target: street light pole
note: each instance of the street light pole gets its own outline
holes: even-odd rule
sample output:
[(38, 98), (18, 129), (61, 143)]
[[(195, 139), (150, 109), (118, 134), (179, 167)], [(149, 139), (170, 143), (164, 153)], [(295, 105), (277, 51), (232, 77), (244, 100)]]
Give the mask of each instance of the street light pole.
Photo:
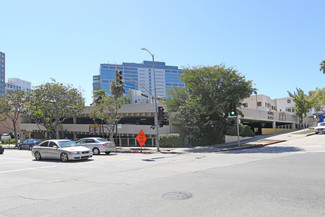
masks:
[(154, 96), (155, 100), (154, 98), (155, 110), (155, 120), (156, 136), (156, 143), (157, 151), (160, 152), (159, 142), (159, 138), (158, 123), (158, 113), (157, 115), (158, 111), (157, 103), (156, 86), (155, 71), (154, 58), (154, 54), (152, 54), (149, 50), (145, 48), (141, 48), (141, 50), (145, 50), (146, 51), (152, 56), (153, 64), (153, 71), (154, 87)]

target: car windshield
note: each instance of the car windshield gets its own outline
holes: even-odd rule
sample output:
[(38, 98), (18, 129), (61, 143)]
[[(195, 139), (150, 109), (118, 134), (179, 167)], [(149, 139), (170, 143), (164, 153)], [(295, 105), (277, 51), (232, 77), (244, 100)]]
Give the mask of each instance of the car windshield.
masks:
[(100, 141), (98, 142), (107, 142), (107, 140), (105, 139), (100, 138), (96, 140)]
[(319, 126), (325, 126), (325, 123), (319, 123)]
[(66, 147), (77, 146), (77, 145), (75, 141), (60, 141), (58, 142), (61, 147)]

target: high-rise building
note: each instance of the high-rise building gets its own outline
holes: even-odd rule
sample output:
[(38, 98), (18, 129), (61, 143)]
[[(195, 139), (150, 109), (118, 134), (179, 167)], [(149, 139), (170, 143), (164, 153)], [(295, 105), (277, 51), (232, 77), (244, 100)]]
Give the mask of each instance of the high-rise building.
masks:
[[(122, 75), (123, 83), (125, 91), (125, 95), (128, 95), (130, 89), (139, 90), (143, 93), (150, 95), (154, 95), (153, 65), (153, 61), (145, 61), (142, 63), (134, 63), (112, 64), (100, 64), (99, 75), (93, 76), (93, 90), (104, 89), (109, 94), (111, 94), (110, 87), (111, 83), (115, 78), (115, 74), (116, 70), (122, 71)], [(154, 61), (155, 69), (156, 87), (156, 91), (157, 97), (166, 97), (168, 94), (168, 90), (174, 86), (185, 87), (184, 83), (180, 81), (179, 75), (183, 73), (182, 69), (180, 69), (176, 66), (168, 66), (163, 62), (158, 62)]]
[(15, 89), (21, 90), (27, 92), (32, 92), (31, 82), (27, 81), (17, 78), (8, 78), (8, 82), (6, 84), (6, 90), (10, 89), (17, 90)]
[(1, 52), (0, 53), (0, 96), (4, 96), (5, 92), (5, 53)]

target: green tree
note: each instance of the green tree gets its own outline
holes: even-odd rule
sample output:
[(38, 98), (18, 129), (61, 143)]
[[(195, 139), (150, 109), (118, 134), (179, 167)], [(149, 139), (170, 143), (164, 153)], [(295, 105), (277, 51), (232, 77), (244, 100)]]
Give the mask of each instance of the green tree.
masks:
[[(104, 138), (105, 134), (105, 130), (106, 128), (107, 135), (113, 142), (114, 131), (117, 127), (117, 123), (122, 118), (118, 114), (118, 109), (124, 104), (130, 104), (131, 101), (129, 97), (123, 96), (124, 90), (123, 84), (116, 84), (116, 80), (113, 80), (110, 85), (110, 89), (113, 96), (109, 96), (106, 91), (102, 89), (98, 90), (93, 93), (94, 102), (91, 107), (90, 112), (90, 116), (96, 124), (101, 124), (101, 133)], [(116, 71), (116, 76), (118, 76), (118, 71)]]
[(3, 118), (1, 121), (2, 125), (5, 120), (9, 119), (12, 124), (12, 127), (4, 126), (13, 132), (15, 136), (15, 143), (16, 147), (18, 145), (17, 136), (17, 127), (19, 120), (20, 114), (23, 113), (26, 107), (26, 97), (27, 93), (21, 90), (9, 90), (11, 89), (7, 90), (6, 95), (2, 98), (0, 98), (0, 115), (1, 113)]
[(60, 139), (59, 130), (59, 126), (62, 122), (68, 118), (72, 118), (80, 115), (85, 108), (81, 92), (70, 85), (65, 85), (62, 83), (56, 82), (53, 78), (52, 81), (35, 87), (34, 91), (30, 95), (28, 99), (28, 111), (26, 114), (30, 119), (34, 120), (37, 124), (45, 127), (46, 131), (46, 137)]
[(325, 74), (325, 60), (323, 60), (320, 64), (320, 71), (324, 72), (322, 73)]
[(93, 101), (95, 101), (99, 99), (100, 99), (106, 95), (107, 95), (106, 91), (103, 89), (99, 89), (101, 90), (94, 91), (93, 94)]
[(318, 112), (320, 111), (324, 113), (325, 111), (325, 88), (321, 89), (316, 88), (316, 90), (314, 91), (309, 91), (308, 100), (312, 108), (314, 108), (316, 112)]
[(227, 118), (229, 115), (229, 107), (232, 102), (238, 106), (239, 106), (241, 100), (249, 96), (255, 90), (252, 86), (252, 81), (245, 80), (245, 76), (241, 75), (238, 71), (233, 68), (227, 68), (223, 64), (210, 67), (203, 66), (183, 69), (184, 73), (181, 77), (181, 79), (185, 84), (185, 88), (177, 87), (172, 88), (169, 92), (169, 96), (166, 100), (167, 109), (169, 113), (173, 113), (170, 117), (171, 120), (182, 124), (189, 129), (196, 142), (201, 145), (225, 143), (225, 128), (227, 125)]
[(293, 98), (293, 100), (295, 103), (296, 109), (295, 107), (295, 112), (296, 114), (303, 123), (303, 118), (307, 116), (306, 115), (309, 109), (311, 109), (311, 104), (309, 100), (307, 94), (306, 96), (303, 90), (299, 88), (296, 88), (296, 90), (297, 92), (292, 93), (288, 91), (289, 96)]
[(121, 119), (120, 115), (118, 115), (118, 109), (122, 106), (124, 101), (122, 100), (125, 98), (115, 98), (114, 96), (106, 95), (105, 95), (93, 103), (90, 109), (90, 118), (92, 118), (96, 124), (102, 125), (101, 126), (102, 136), (105, 137), (105, 130), (106, 128), (106, 135), (111, 139), (109, 140), (113, 141), (114, 130), (117, 122)]

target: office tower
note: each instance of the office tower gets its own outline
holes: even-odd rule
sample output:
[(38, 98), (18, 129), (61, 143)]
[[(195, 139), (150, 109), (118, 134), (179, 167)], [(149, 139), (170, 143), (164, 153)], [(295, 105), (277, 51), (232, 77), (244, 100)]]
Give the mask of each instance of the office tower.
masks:
[(5, 92), (5, 53), (1, 52), (0, 53), (0, 96), (4, 96)]
[[(125, 95), (128, 95), (130, 89), (139, 90), (144, 94), (154, 95), (153, 67), (153, 61), (145, 61), (142, 63), (134, 63), (112, 64), (100, 64), (99, 75), (93, 75), (93, 90), (104, 89), (109, 94), (111, 94), (110, 87), (111, 83), (115, 78), (115, 71), (118, 70), (122, 71), (123, 84), (125, 91)], [(156, 88), (157, 97), (166, 97), (168, 94), (168, 90), (174, 86), (185, 87), (184, 83), (180, 81), (179, 75), (183, 73), (182, 69), (180, 69), (176, 66), (168, 66), (163, 62), (158, 62), (154, 61), (155, 66)]]

